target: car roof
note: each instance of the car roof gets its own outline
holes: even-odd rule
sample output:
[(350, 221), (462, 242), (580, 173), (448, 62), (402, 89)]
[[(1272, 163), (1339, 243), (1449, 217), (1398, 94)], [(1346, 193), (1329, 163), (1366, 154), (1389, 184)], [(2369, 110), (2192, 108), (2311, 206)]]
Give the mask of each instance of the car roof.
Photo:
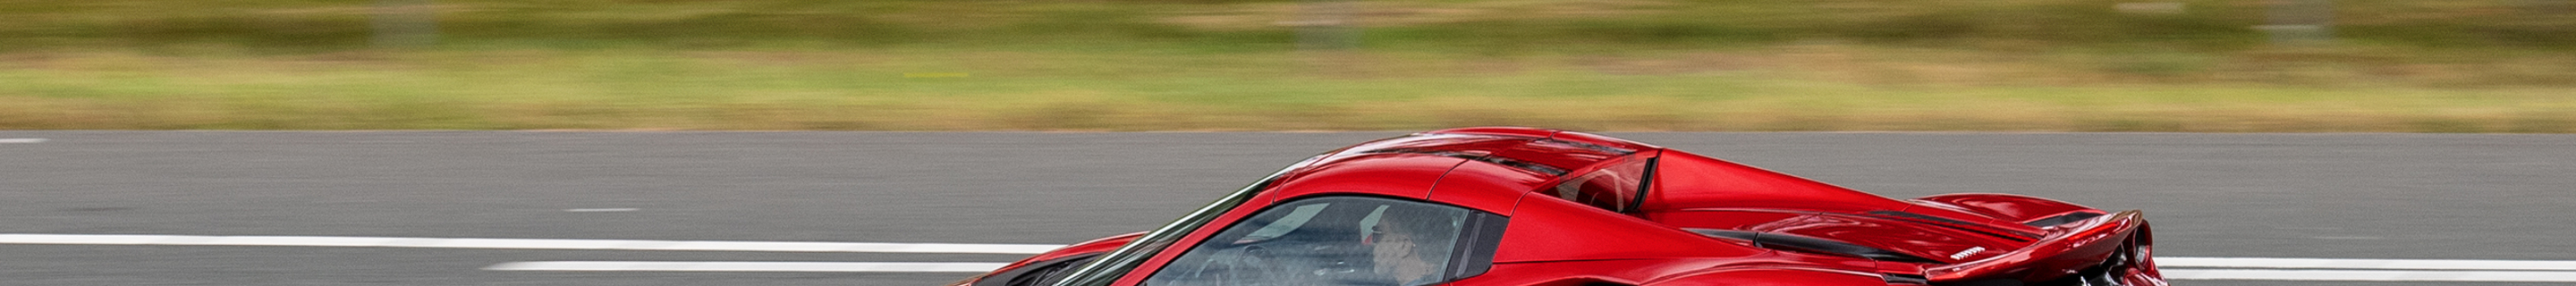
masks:
[(1332, 193), (1355, 193), (1437, 201), (1507, 215), (1523, 195), (1568, 174), (1590, 170), (1618, 158), (1661, 151), (1660, 147), (1595, 135), (1555, 130), (1511, 127), (1483, 127), (1432, 131), (1364, 143), (1327, 153), (1299, 166), (1293, 166), (1266, 191), (1273, 200)]

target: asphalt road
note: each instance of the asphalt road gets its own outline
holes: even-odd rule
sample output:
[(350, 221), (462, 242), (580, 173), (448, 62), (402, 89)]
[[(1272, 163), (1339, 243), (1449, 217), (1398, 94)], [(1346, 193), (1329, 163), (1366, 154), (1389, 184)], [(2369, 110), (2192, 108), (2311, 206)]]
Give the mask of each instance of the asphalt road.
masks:
[[(0, 144), (0, 233), (233, 235), (994, 243), (1067, 243), (1150, 228), (1286, 164), (1331, 148), (1401, 133), (937, 133), (865, 132), (66, 132), (0, 131), (0, 138), (44, 138), (44, 142)], [(1899, 198), (1954, 192), (2000, 192), (2044, 196), (2106, 208), (2147, 210), (2164, 256), (2576, 260), (2576, 213), (2576, 135), (2294, 134), (1613, 133), (1618, 136), (1751, 164)], [(198, 246), (0, 244), (0, 285), (931, 285), (964, 277), (955, 273), (521, 272), (478, 270), (498, 262), (554, 260), (1003, 262), (1019, 255)], [(2183, 285), (2419, 285), (2424, 283), (2177, 281)], [(618, 212), (567, 212), (592, 208), (633, 208)]]

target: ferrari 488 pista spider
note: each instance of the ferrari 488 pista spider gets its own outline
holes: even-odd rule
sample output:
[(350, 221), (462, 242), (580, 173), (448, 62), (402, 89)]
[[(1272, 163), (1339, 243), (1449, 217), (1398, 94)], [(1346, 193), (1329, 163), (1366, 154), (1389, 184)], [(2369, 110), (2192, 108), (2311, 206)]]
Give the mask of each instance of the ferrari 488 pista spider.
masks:
[(1949, 194), (1910, 199), (1891, 199), (1699, 155), (1599, 135), (1543, 129), (1491, 127), (1442, 130), (1364, 143), (1308, 158), (1156, 230), (1073, 244), (954, 284), (962, 286), (1551, 285), (2165, 285), (2151, 257), (2150, 230), (2138, 211), (2111, 212), (2048, 199), (2002, 194)]

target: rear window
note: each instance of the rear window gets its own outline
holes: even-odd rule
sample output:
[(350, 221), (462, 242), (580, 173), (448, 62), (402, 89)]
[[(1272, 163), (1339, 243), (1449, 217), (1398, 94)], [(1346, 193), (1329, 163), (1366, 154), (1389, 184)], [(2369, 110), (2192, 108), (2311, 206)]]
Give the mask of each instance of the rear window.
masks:
[(1655, 159), (1631, 157), (1604, 168), (1571, 177), (1552, 187), (1539, 191), (1558, 198), (1615, 212), (1627, 212), (1636, 206), (1637, 201), (1646, 187), (1646, 177), (1651, 175), (1649, 168)]

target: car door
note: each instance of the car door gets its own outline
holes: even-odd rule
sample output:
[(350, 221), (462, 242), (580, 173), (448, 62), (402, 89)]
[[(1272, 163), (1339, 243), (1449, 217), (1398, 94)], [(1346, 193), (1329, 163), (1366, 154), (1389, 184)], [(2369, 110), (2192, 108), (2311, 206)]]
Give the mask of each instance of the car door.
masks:
[(1167, 286), (1250, 286), (1254, 285), (1399, 286), (1435, 284), (1478, 275), (1491, 267), (1492, 253), (1509, 219), (1498, 215), (1444, 204), (1373, 196), (1344, 195), (1301, 198), (1273, 205), (1204, 238), (1147, 276), (1142, 285)]

